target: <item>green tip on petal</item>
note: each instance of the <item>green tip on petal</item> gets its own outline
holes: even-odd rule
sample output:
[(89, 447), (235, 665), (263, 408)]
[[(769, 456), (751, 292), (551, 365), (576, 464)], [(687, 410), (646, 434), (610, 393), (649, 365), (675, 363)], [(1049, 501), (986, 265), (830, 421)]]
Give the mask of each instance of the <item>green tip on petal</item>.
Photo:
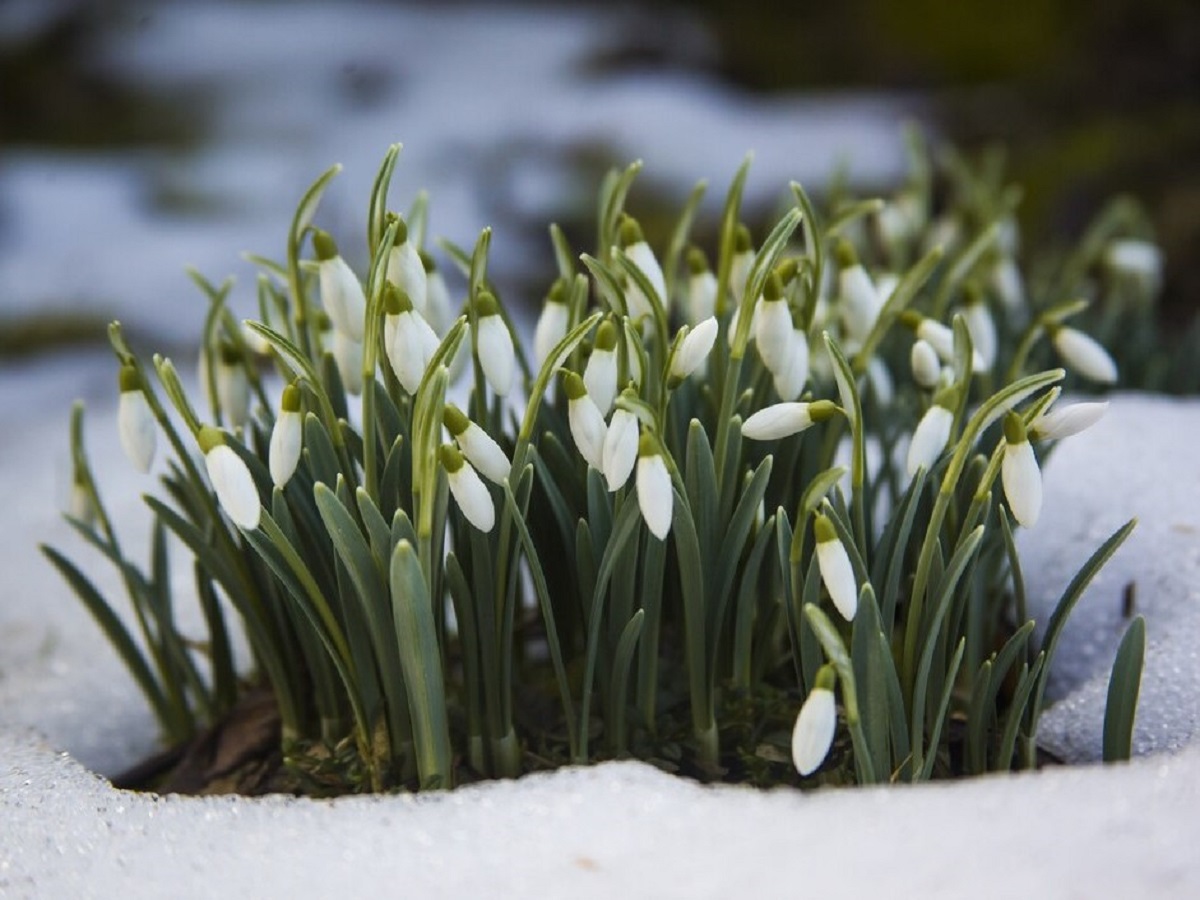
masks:
[(959, 388), (955, 385), (951, 385), (938, 391), (933, 398), (933, 404), (953, 412), (958, 403), (959, 393)]
[(226, 438), (224, 432), (217, 428), (212, 426), (203, 426), (197, 434), (197, 441), (202, 454), (206, 455), (216, 447), (226, 443)]
[(424, 270), (427, 274), (431, 274), (437, 270), (436, 262), (431, 254), (424, 250), (420, 250), (418, 254)]
[(408, 227), (403, 218), (397, 216), (396, 220), (398, 227), (393, 242), (393, 246), (402, 246), (408, 239)]
[(470, 424), (470, 420), (458, 407), (453, 404), (447, 404), (444, 409), (443, 418), (444, 424), (452, 436), (457, 437), (465, 432)]
[(222, 363), (227, 365), (234, 366), (239, 365), (242, 361), (242, 356), (238, 346), (231, 341), (221, 341), (219, 348), (219, 356)]
[(495, 297), (491, 292), (483, 291), (478, 294), (475, 301), (475, 307), (478, 317), (485, 318), (489, 316), (498, 315), (499, 311), (498, 303)]
[(287, 412), (299, 412), (301, 405), (301, 391), (297, 383), (295, 382), (289, 384), (285, 387), (282, 395), (281, 406), (282, 411)]
[(444, 444), (439, 449), (439, 459), (444, 469), (451, 474), (458, 472), (464, 464), (464, 459), (462, 454), (455, 446), (448, 444)]
[(338, 256), (338, 249), (335, 240), (328, 232), (319, 229), (315, 231), (313, 238), (313, 245), (318, 260), (323, 261), (329, 260)]
[(736, 253), (742, 253), (750, 251), (753, 245), (751, 233), (746, 225), (739, 223), (736, 227), (734, 237), (734, 248)]
[(637, 221), (631, 217), (626, 215), (621, 222), (619, 233), (619, 243), (622, 248), (626, 248), (633, 245), (644, 241), (643, 233)]
[(410, 312), (414, 309), (411, 299), (407, 292), (401, 289), (391, 282), (387, 282), (384, 289), (383, 300), (385, 314), (395, 316)]
[(569, 401), (577, 400), (587, 396), (588, 392), (582, 378), (578, 373), (571, 371), (565, 371), (563, 374), (563, 384), (565, 392)]
[(843, 413), (841, 407), (829, 400), (818, 400), (809, 404), (808, 411), (808, 415), (813, 422), (821, 422), (829, 420), (834, 416)]
[(703, 250), (695, 245), (691, 245), (687, 250), (686, 255), (686, 263), (691, 274), (695, 275), (699, 275), (704, 273), (710, 269), (708, 260)]
[(142, 379), (136, 367), (132, 365), (124, 365), (120, 367), (118, 379), (120, 392), (123, 393), (134, 391), (140, 391), (142, 388)]
[(914, 310), (906, 309), (901, 312), (898, 318), (900, 322), (914, 332), (918, 329), (925, 318), (922, 314)]
[(963, 292), (966, 305), (972, 305), (984, 302), (984, 293), (980, 284), (974, 281), (970, 281), (964, 285)]
[(560, 278), (554, 282), (547, 295), (546, 302), (549, 303), (566, 304), (567, 300), (567, 285), (564, 279)]
[(789, 258), (780, 263), (774, 270), (774, 274), (777, 275), (783, 285), (786, 285), (793, 281), (798, 271), (798, 262), (793, 258)]
[(844, 269), (852, 267), (859, 264), (857, 254), (852, 244), (844, 239), (840, 239), (836, 245), (835, 250), (835, 254), (839, 267)]
[(1003, 418), (1003, 430), (1006, 442), (1011, 445), (1017, 445), (1027, 442), (1028, 438), (1027, 430), (1022, 417), (1014, 411), (1009, 411)]
[(814, 521), (814, 535), (818, 543), (825, 543), (839, 540), (836, 529), (829, 517), (823, 514), (818, 514)]
[(783, 295), (783, 283), (778, 274), (773, 271), (768, 277), (764, 287), (763, 298), (767, 301), (777, 301), (781, 299)]
[(833, 691), (836, 685), (837, 676), (836, 669), (832, 664), (826, 663), (820, 667), (816, 675), (814, 683), (814, 689), (821, 689)]
[(660, 455), (660, 448), (658, 440), (653, 434), (648, 431), (643, 430), (639, 438), (638, 447), (638, 457), (646, 457)]
[(596, 333), (595, 344), (595, 350), (611, 351), (615, 349), (617, 345), (618, 331), (614, 323), (610, 320), (606, 319), (600, 323)]

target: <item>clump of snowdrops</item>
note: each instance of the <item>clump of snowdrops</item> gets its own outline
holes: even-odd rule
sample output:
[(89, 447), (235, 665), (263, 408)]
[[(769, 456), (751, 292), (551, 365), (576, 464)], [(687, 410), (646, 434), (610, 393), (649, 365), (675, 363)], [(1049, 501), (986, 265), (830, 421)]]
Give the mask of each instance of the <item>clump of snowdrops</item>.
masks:
[[(1085, 561), (1036, 641), (1012, 531), (1036, 525), (1042, 503), (1039, 461), (1055, 442), (1089, 426), (1105, 404), (1058, 402), (1063, 379), (1100, 387), (1118, 379), (1110, 353), (1071, 323), (1086, 295), (1028, 291), (1022, 276), (1011, 192), (959, 166), (937, 204), (928, 157), (916, 152), (910, 177), (889, 199), (840, 200), (824, 214), (792, 183), (786, 210), (768, 233), (754, 235), (739, 219), (748, 161), (732, 180), (712, 247), (689, 242), (705, 185), (692, 191), (667, 242), (653, 247), (623, 208), (640, 164), (608, 174), (600, 191), (595, 253), (575, 253), (558, 227), (549, 228), (557, 262), (528, 345), (514, 325), (512, 301), (488, 278), (489, 228), (468, 252), (449, 241), (427, 242), (424, 196), (402, 217), (388, 208), (398, 146), (388, 150), (369, 199), (366, 272), (354, 272), (318, 221), (319, 200), (339, 169), (326, 171), (299, 202), (282, 265), (257, 257), (259, 318), (240, 322), (226, 304), (230, 289), (195, 277), (210, 303), (201, 343), (201, 404), (190, 398), (171, 359), (139, 357), (112, 324), (120, 394), (118, 436), (135, 467), (152, 471), (164, 437), (173, 456), (157, 469), (164, 496), (145, 496), (153, 518), (150, 565), (144, 571), (123, 554), (84, 451), (78, 407), (73, 421), (74, 491), (70, 523), (120, 570), (133, 612), (123, 617), (60, 552), (44, 550), (103, 626), (173, 743), (223, 719), (252, 686), (268, 688), (278, 709), (284, 769), (309, 790), (430, 789), (568, 763), (633, 756), (700, 777), (807, 784), (912, 781), (1036, 765), (1039, 715), (1060, 629), (1090, 579), (1133, 528), (1125, 525)], [(1072, 261), (1076, 288), (1118, 277), (1154, 289), (1158, 251), (1134, 225), (1117, 218)], [(1105, 737), (1107, 758), (1127, 757), (1145, 633), (1138, 619), (1117, 657)], [(206, 635), (181, 632), (169, 572), (169, 541), (189, 552)], [(238, 672), (231, 629), (241, 628), (253, 665)], [(441, 264), (459, 268), (466, 287), (450, 292)]]

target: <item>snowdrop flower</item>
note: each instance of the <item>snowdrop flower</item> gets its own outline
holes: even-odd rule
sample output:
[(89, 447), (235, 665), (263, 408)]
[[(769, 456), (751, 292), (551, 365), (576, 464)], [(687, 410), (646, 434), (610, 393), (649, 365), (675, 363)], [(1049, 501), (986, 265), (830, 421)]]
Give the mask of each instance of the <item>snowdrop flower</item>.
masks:
[(1025, 291), (1022, 276), (1014, 258), (1006, 255), (998, 257), (989, 274), (989, 284), (1005, 310), (1019, 318), (1024, 315), (1025, 303)]
[(1106, 249), (1104, 256), (1105, 263), (1112, 272), (1146, 283), (1151, 291), (1155, 291), (1161, 282), (1163, 264), (1161, 250), (1152, 242), (1136, 239), (1118, 239), (1112, 241)]
[[(748, 277), (755, 257), (750, 230), (743, 224), (739, 223), (736, 227), (734, 237), (734, 254), (731, 262), (729, 286), (731, 290), (735, 307), (740, 307), (747, 285)], [(735, 329), (731, 323), (731, 332)]]
[(198, 441), (204, 456), (207, 473), (221, 507), (235, 525), (247, 531), (258, 528), (261, 512), (261, 506), (256, 485), (246, 464), (226, 442), (225, 433), (211, 426), (205, 426), (199, 430)]
[(441, 463), (447, 474), (448, 485), (454, 500), (469, 522), (477, 529), (483, 532), (490, 532), (495, 523), (495, 511), (491, 496), (486, 486), (470, 463), (465, 460), (463, 454), (451, 444), (441, 445), (439, 453)]
[(132, 365), (123, 365), (119, 372), (120, 393), (118, 411), (118, 435), (124, 452), (139, 472), (148, 473), (155, 453), (157, 435), (156, 424), (143, 389), (141, 377), (136, 367)]
[(423, 318), (427, 315), (428, 278), (418, 250), (409, 239), (407, 223), (397, 217), (398, 229), (393, 244), (389, 251), (385, 275), (385, 280), (391, 282), (408, 295), (413, 306)]
[(237, 347), (231, 342), (222, 342), (217, 355), (217, 361), (214, 379), (218, 404), (225, 419), (235, 428), (243, 425), (248, 421), (249, 415), (250, 391), (248, 378), (243, 359)]
[(560, 280), (555, 282), (547, 297), (536, 325), (534, 336), (534, 357), (536, 366), (540, 370), (556, 346), (566, 336), (569, 319), (569, 310), (566, 303), (565, 283)]
[[(955, 361), (953, 332), (951, 328), (914, 310), (904, 310), (900, 315), (900, 321), (912, 329), (918, 339), (923, 340), (931, 346), (943, 362), (951, 364)], [(978, 373), (986, 370), (983, 357), (977, 348), (972, 352), (972, 370)]]
[(81, 473), (76, 472), (73, 477), (66, 509), (67, 515), (89, 527), (93, 526), (97, 517), (97, 511), (84, 477)]
[(686, 259), (689, 272), (687, 291), (688, 319), (693, 325), (715, 314), (715, 306), (718, 284), (715, 276), (709, 267), (708, 260), (700, 248), (694, 246), (689, 248)]
[(343, 386), (348, 393), (354, 395), (361, 394), (363, 387), (363, 344), (337, 329), (334, 329), (331, 351)]
[(784, 292), (782, 279), (774, 272), (768, 276), (762, 297), (757, 304), (753, 325), (758, 352), (766, 368), (774, 375), (786, 366), (791, 348), (792, 316)]
[(416, 393), (426, 369), (438, 346), (437, 337), (428, 323), (416, 310), (408, 294), (390, 283), (385, 287), (384, 298), (385, 317), (384, 326), (385, 347), (390, 365), (404, 389), (410, 394)]
[[(669, 299), (667, 295), (664, 276), (660, 264), (642, 234), (640, 226), (632, 217), (625, 216), (619, 231), (620, 244), (626, 257), (643, 274), (655, 293), (664, 310), (668, 307)], [(637, 322), (645, 316), (652, 315), (653, 306), (636, 283), (631, 281), (626, 292), (626, 299), (630, 318)]]
[(884, 408), (890, 405), (894, 396), (894, 386), (891, 374), (885, 362), (879, 356), (873, 356), (867, 361), (866, 375), (867, 381), (874, 395), (876, 402)]
[(283, 392), (280, 411), (273, 428), (269, 446), (268, 462), (273, 483), (282, 489), (288, 482), (294, 473), (301, 455), (303, 432), (303, 423), (301, 413), (301, 393), (297, 384), (293, 383), (286, 386)]
[(475, 302), (478, 326), (477, 352), (484, 375), (492, 389), (498, 396), (506, 396), (511, 390), (514, 378), (515, 352), (511, 334), (499, 313), (499, 308), (496, 298), (489, 292), (480, 292)]
[(443, 423), (456, 442), (463, 455), (477, 470), (494, 483), (501, 484), (510, 474), (512, 465), (510, 460), (495, 440), (481, 427), (470, 419), (455, 405), (449, 404), (444, 408)]
[(848, 336), (858, 343), (865, 340), (878, 318), (883, 302), (870, 277), (859, 261), (851, 244), (844, 240), (838, 243), (836, 253), (841, 270), (839, 276), (839, 287), (842, 319)]
[(814, 523), (818, 567), (823, 582), (835, 607), (845, 620), (852, 621), (856, 613), (858, 598), (858, 589), (849, 556), (831, 520), (825, 514), (817, 514)]
[(248, 321), (242, 321), (240, 328), (241, 338), (249, 350), (253, 353), (260, 356), (265, 356), (270, 354), (272, 347), (271, 342), (250, 327)]
[(454, 323), (455, 317), (452, 301), (445, 281), (432, 256), (424, 251), (418, 253), (426, 276), (426, 317), (437, 334), (444, 335)]
[(824, 761), (831, 749), (836, 730), (837, 719), (835, 698), (833, 692), (836, 677), (833, 665), (825, 664), (818, 670), (814, 687), (802, 706), (795, 723), (792, 735), (792, 760), (799, 774), (806, 777), (816, 771)]
[(980, 357), (985, 369), (991, 369), (995, 361), (998, 344), (996, 326), (980, 290), (969, 290), (962, 312), (974, 348)]
[(742, 425), (742, 436), (755, 440), (776, 440), (802, 432), (816, 423), (829, 419), (841, 409), (829, 400), (819, 400), (810, 403), (800, 402), (782, 402), (764, 408), (751, 415)]
[(601, 458), (603, 472), (610, 492), (616, 491), (626, 483), (637, 459), (639, 443), (639, 423), (636, 415), (628, 410), (619, 407), (613, 414), (604, 439)]
[(564, 376), (564, 388), (568, 401), (568, 417), (571, 434), (578, 450), (590, 467), (599, 471), (603, 471), (603, 453), (607, 431), (603, 414), (592, 399), (582, 378), (575, 372), (566, 372)]
[(776, 392), (782, 401), (793, 401), (800, 396), (810, 375), (808, 334), (805, 329), (794, 324), (791, 331), (789, 356), (787, 364), (782, 371), (773, 373), (773, 382)]
[(1104, 347), (1087, 334), (1068, 326), (1051, 323), (1046, 326), (1052, 343), (1066, 365), (1087, 379), (1103, 384), (1114, 384), (1118, 377), (1117, 366)]
[(912, 346), (910, 354), (910, 360), (914, 381), (923, 389), (930, 390), (937, 386), (942, 368), (937, 354), (932, 345), (923, 339), (917, 339)]
[(673, 506), (673, 494), (671, 478), (657, 440), (650, 433), (644, 433), (639, 440), (636, 481), (639, 506), (644, 520), (653, 535), (663, 541), (671, 529)]
[(339, 254), (335, 240), (326, 232), (318, 230), (314, 233), (313, 244), (317, 256), (321, 302), (335, 329), (360, 342), (363, 340), (366, 311), (366, 301), (362, 287), (357, 277)]
[(1004, 493), (1014, 517), (1023, 526), (1032, 528), (1038, 519), (1042, 502), (1042, 484), (1040, 470), (1023, 421), (1019, 414), (1011, 411), (1005, 415), (1003, 423), (1005, 443), (1001, 474)]
[(929, 470), (945, 448), (949, 440), (954, 418), (953, 409), (957, 402), (957, 392), (951, 388), (942, 390), (934, 399), (934, 403), (925, 413), (913, 433), (907, 456), (907, 472), (910, 478), (920, 469)]
[[(584, 368), (583, 381), (591, 398), (602, 414), (606, 415), (610, 411), (617, 393), (618, 375), (617, 341), (618, 335), (617, 326), (610, 320), (606, 319), (598, 326), (593, 350)], [(636, 356), (635, 352), (631, 357), (631, 363)]]
[(708, 357), (715, 343), (718, 330), (718, 324), (714, 316), (710, 316), (685, 333), (671, 362), (670, 380), (676, 384), (680, 383), (707, 362)]
[(1044, 413), (1033, 422), (1029, 430), (1031, 438), (1038, 440), (1060, 440), (1078, 433), (1092, 426), (1104, 415), (1108, 407), (1108, 401), (1100, 402), (1081, 402), (1059, 409), (1052, 409)]

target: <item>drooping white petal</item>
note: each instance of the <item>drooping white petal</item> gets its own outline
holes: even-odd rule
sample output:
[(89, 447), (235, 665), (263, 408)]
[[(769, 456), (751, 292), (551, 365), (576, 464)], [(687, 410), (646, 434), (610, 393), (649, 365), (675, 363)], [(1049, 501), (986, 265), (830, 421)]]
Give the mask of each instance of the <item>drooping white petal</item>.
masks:
[(453, 304), (448, 288), (440, 271), (427, 271), (426, 306), (427, 319), (432, 329), (439, 335), (444, 335), (455, 321)]
[(885, 362), (879, 356), (873, 356), (868, 360), (866, 374), (867, 382), (874, 394), (876, 402), (882, 407), (887, 408), (891, 403), (894, 396), (894, 386), (892, 376)]
[(218, 358), (215, 374), (216, 387), (219, 404), (226, 421), (235, 428), (243, 425), (248, 421), (249, 415), (250, 391), (247, 373), (241, 363), (229, 364)]
[(499, 314), (482, 316), (478, 321), (479, 330), (477, 347), (480, 365), (491, 388), (498, 396), (505, 396), (511, 391), (515, 365), (515, 352), (511, 335)]
[(1147, 282), (1152, 288), (1156, 288), (1161, 281), (1163, 264), (1162, 252), (1156, 245), (1148, 241), (1133, 239), (1117, 239), (1110, 243), (1105, 252), (1104, 259), (1109, 268), (1123, 275)]
[(816, 544), (818, 566), (822, 580), (836, 609), (848, 622), (853, 620), (857, 610), (858, 590), (852, 565), (845, 547), (840, 540), (835, 537), (828, 540), (818, 540)]
[(253, 530), (259, 526), (261, 506), (257, 490), (249, 469), (239, 456), (227, 444), (217, 444), (204, 455), (208, 475), (221, 507), (236, 525), (247, 530)]
[(718, 323), (714, 316), (710, 316), (699, 323), (687, 333), (681, 342), (671, 366), (671, 375), (680, 379), (686, 378), (698, 369), (704, 364), (715, 343), (718, 331)]
[(601, 413), (606, 415), (610, 411), (617, 392), (618, 370), (618, 356), (616, 350), (597, 347), (589, 357), (584, 369), (583, 380), (589, 395)]
[(941, 372), (941, 364), (936, 352), (930, 343), (922, 339), (918, 339), (913, 344), (910, 355), (910, 360), (914, 381), (921, 387), (928, 390), (937, 386)]
[[(951, 328), (936, 320), (925, 318), (921, 322), (916, 331), (917, 337), (925, 341), (933, 347), (939, 357), (949, 365), (955, 361), (953, 332)], [(973, 371), (982, 372), (986, 368), (982, 354), (977, 349), (973, 349), (972, 362)]]
[(1060, 440), (1078, 433), (1092, 426), (1104, 415), (1108, 407), (1108, 401), (1099, 402), (1082, 402), (1059, 408), (1053, 408), (1035, 421), (1030, 430), (1038, 440)]
[(418, 252), (409, 239), (389, 249), (385, 278), (407, 294), (414, 308), (424, 317), (428, 307), (428, 277)]
[(787, 365), (791, 344), (792, 320), (787, 301), (781, 298), (776, 300), (760, 300), (757, 306), (757, 315), (753, 323), (758, 352), (766, 368), (774, 374), (782, 370)]
[(776, 440), (792, 435), (804, 430), (813, 424), (809, 403), (792, 401), (777, 403), (759, 410), (750, 416), (742, 425), (742, 435), (753, 440)]
[(495, 523), (495, 510), (490, 493), (478, 474), (469, 462), (464, 461), (456, 471), (447, 473), (448, 486), (453, 497), (466, 518), (474, 527), (483, 532), (490, 532)]
[(1068, 326), (1061, 326), (1054, 333), (1052, 339), (1053, 344), (1067, 366), (1089, 380), (1104, 384), (1116, 383), (1118, 376), (1117, 366), (1105, 348), (1087, 334)]
[(97, 517), (95, 505), (93, 504), (91, 495), (81, 481), (74, 479), (68, 496), (66, 511), (69, 516), (89, 526), (93, 525)]
[(998, 259), (989, 274), (989, 283), (994, 293), (1009, 314), (1024, 314), (1025, 292), (1022, 275), (1014, 259), (1010, 256), (1003, 256)]
[(140, 389), (120, 392), (118, 411), (118, 433), (121, 445), (125, 453), (138, 471), (144, 473), (149, 471), (155, 454), (157, 434), (156, 424), (144, 393)]
[(965, 304), (963, 315), (975, 350), (979, 355), (985, 368), (990, 369), (995, 361), (997, 351), (998, 341), (995, 323), (985, 303), (980, 300)]
[(332, 352), (340, 378), (346, 391), (354, 396), (360, 394), (363, 386), (363, 344), (335, 328), (332, 340)]
[[(408, 393), (415, 394), (424, 375), (429, 358), (429, 340), (426, 332), (431, 330), (426, 322), (414, 309), (403, 312), (396, 316), (387, 318), (395, 318), (392, 340), (386, 344), (388, 359), (397, 378)], [(388, 325), (385, 320), (385, 333)]]
[(357, 277), (341, 256), (334, 256), (318, 263), (319, 282), (322, 304), (336, 330), (359, 342), (363, 340), (366, 310), (366, 301), (362, 287)]
[(269, 468), (274, 485), (283, 488), (293, 475), (301, 455), (303, 423), (299, 412), (282, 411), (277, 418), (273, 428), (269, 448)]
[(735, 303), (739, 307), (746, 291), (748, 277), (754, 260), (754, 251), (750, 248), (736, 253), (731, 261), (729, 286)]
[(800, 329), (792, 329), (789, 359), (784, 371), (773, 374), (773, 382), (776, 391), (782, 401), (793, 401), (800, 396), (809, 377), (809, 347), (807, 333)]
[(497, 442), (475, 422), (470, 422), (465, 430), (455, 438), (464, 456), (480, 473), (493, 482), (499, 484), (510, 475), (512, 463)]
[(660, 540), (664, 540), (671, 529), (673, 506), (673, 495), (670, 475), (663, 458), (659, 453), (648, 454), (638, 458), (636, 481), (639, 506), (643, 517), (652, 534)]
[(883, 304), (875, 287), (862, 265), (854, 265), (841, 270), (839, 277), (839, 285), (842, 319), (847, 333), (854, 341), (861, 342), (866, 339), (879, 315)]
[(688, 282), (688, 313), (690, 322), (697, 323), (714, 315), (717, 290), (717, 281), (715, 276), (711, 271), (707, 270), (691, 275)]
[(566, 335), (569, 316), (569, 310), (565, 303), (552, 300), (545, 303), (536, 325), (534, 337), (534, 355), (536, 367), (540, 369), (555, 347)]
[(952, 411), (939, 405), (933, 405), (927, 410), (914, 431), (907, 455), (907, 473), (911, 478), (921, 468), (929, 471), (948, 443), (954, 418)]
[(626, 483), (637, 459), (639, 428), (638, 420), (635, 414), (625, 409), (618, 409), (614, 412), (605, 437), (602, 453), (602, 470), (607, 482), (609, 491), (616, 491)]
[(794, 726), (791, 745), (793, 762), (798, 772), (803, 776), (807, 776), (817, 770), (824, 761), (832, 745), (836, 730), (836, 704), (832, 690), (818, 687), (811, 691), (801, 708)]
[[(625, 255), (641, 272), (654, 290), (661, 305), (667, 309), (668, 301), (664, 277), (660, 264), (648, 244), (644, 240), (633, 243), (625, 248)], [(641, 314), (651, 312), (651, 305), (634, 283), (631, 283), (626, 296), (636, 294), (637, 300), (630, 300), (630, 317), (636, 320)], [(636, 312), (634, 306), (635, 302), (639, 305)]]
[(568, 405), (569, 425), (573, 439), (579, 452), (590, 467), (603, 472), (603, 453), (606, 435), (608, 430), (601, 412), (591, 398), (590, 394), (585, 394), (577, 398), (570, 399)]
[(1009, 507), (1018, 522), (1029, 529), (1037, 523), (1042, 502), (1042, 482), (1041, 475), (1033, 449), (1029, 441), (1025, 440), (1015, 444), (1006, 442), (1001, 470), (1003, 487)]

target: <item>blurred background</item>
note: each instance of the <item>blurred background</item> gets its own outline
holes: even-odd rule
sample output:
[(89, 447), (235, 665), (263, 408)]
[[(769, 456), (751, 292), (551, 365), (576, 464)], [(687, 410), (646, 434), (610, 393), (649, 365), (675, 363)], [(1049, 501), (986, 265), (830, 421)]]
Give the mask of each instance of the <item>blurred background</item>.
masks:
[[(1200, 5), (1191, 0), (1011, 0), (1005, 4), (916, 0), (569, 3), (462, 3), (85, 0), (0, 0), (0, 370), (9, 376), (42, 372), (67, 349), (103, 348), (103, 324), (120, 316), (142, 348), (170, 350), (195, 337), (205, 303), (183, 273), (190, 264), (211, 280), (237, 275), (236, 305), (251, 310), (255, 279), (242, 251), (280, 258), (293, 205), (313, 178), (334, 161), (346, 165), (318, 215), (361, 271), (368, 188), (387, 144), (405, 142), (391, 200), (402, 211), (422, 187), (431, 193), (431, 232), (469, 246), (482, 225), (495, 225), (493, 273), (512, 299), (540, 300), (552, 269), (546, 223), (559, 220), (579, 247), (590, 247), (595, 190), (606, 167), (646, 160), (630, 204), (647, 221), (678, 206), (697, 178), (710, 179), (709, 216), (746, 151), (756, 152), (747, 195), (750, 217), (774, 213), (790, 178), (817, 193), (837, 175), (863, 193), (895, 187), (906, 169), (901, 124), (915, 120), (932, 139), (954, 141), (972, 155), (1003, 141), (1010, 178), (1026, 187), (1019, 213), (1026, 247), (1077, 236), (1109, 196), (1127, 191), (1145, 205), (1166, 255), (1163, 321), (1186, 324), (1200, 295)], [(7, 376), (0, 403), (20, 402)]]

